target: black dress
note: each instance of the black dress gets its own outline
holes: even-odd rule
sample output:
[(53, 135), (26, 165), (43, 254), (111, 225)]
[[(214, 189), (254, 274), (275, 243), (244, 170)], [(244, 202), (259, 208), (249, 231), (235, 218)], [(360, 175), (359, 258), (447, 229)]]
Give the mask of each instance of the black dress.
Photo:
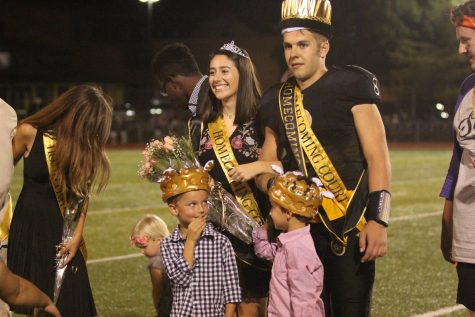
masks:
[[(223, 232), (230, 240), (236, 255), (243, 301), (247, 299), (267, 297), (270, 278), (270, 270), (271, 266), (269, 262), (259, 259), (254, 255), (253, 244), (247, 245), (231, 235), (227, 232)], [(253, 121), (238, 126), (229, 138), (234, 155), (239, 164), (251, 163), (257, 161), (262, 147), (262, 139)], [(210, 141), (208, 129), (206, 125), (201, 135), (199, 150), (199, 159), (201, 166), (210, 160), (214, 160), (215, 166), (209, 173), (215, 181), (219, 181), (228, 192), (233, 193), (225, 175), (216, 157)], [(267, 196), (258, 189), (254, 180), (248, 181), (248, 183), (259, 206), (263, 218), (266, 219), (270, 210), (270, 204)]]
[[(62, 235), (63, 219), (50, 181), (43, 143), (43, 133), (38, 130), (29, 156), (24, 159), (24, 184), (16, 205), (10, 229), (8, 252), (8, 266), (12, 272), (32, 282), (52, 299), (55, 276), (55, 246), (59, 244)], [(57, 306), (63, 316), (74, 317), (81, 317), (96, 316), (96, 311), (84, 258), (79, 250), (68, 266), (58, 301)], [(25, 314), (32, 314), (31, 310), (13, 306), (12, 310), (16, 313)]]

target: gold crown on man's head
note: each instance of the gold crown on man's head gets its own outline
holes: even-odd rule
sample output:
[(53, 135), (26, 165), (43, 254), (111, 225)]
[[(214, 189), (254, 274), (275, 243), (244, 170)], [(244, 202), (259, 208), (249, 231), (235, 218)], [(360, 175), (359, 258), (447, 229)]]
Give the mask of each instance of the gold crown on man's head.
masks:
[(318, 208), (321, 204), (322, 200), (320, 190), (317, 185), (313, 183), (309, 184), (305, 179), (305, 178), (293, 172), (288, 172), (282, 175), (276, 176), (274, 183), (269, 190), (269, 196), (272, 201), (281, 207), (295, 214), (315, 220), (318, 213)]
[(162, 199), (165, 203), (169, 198), (188, 192), (198, 190), (203, 190), (210, 191), (210, 187), (209, 183), (210, 179), (208, 172), (213, 166), (213, 164), (209, 162), (203, 167), (182, 168), (178, 171), (173, 169), (166, 170), (163, 174), (160, 182), (160, 186), (162, 193)]
[(329, 0), (284, 0), (282, 4), (281, 21), (280, 23), (281, 29), (294, 28), (298, 27), (311, 29), (328, 37), (331, 37), (331, 16), (332, 8)]

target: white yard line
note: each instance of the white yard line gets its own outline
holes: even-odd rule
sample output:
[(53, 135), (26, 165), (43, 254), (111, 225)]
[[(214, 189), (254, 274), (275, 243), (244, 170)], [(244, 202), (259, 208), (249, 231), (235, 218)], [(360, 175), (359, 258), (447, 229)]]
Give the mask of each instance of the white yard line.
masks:
[(145, 206), (129, 207), (110, 209), (108, 209), (92, 210), (88, 212), (88, 216), (95, 215), (105, 214), (116, 213), (126, 212), (139, 210), (154, 209), (160, 208), (165, 206), (165, 204), (159, 204), (155, 205)]
[[(445, 315), (466, 308), (462, 305), (458, 305), (454, 306), (442, 308), (438, 310), (425, 313), (413, 316), (414, 317), (433, 317)], [(151, 209), (161, 207), (159, 206), (136, 206), (138, 207), (126, 208), (110, 209), (100, 210), (93, 212), (89, 212), (88, 216), (96, 214), (103, 214), (121, 212), (125, 212), (129, 211), (138, 210)], [(134, 253), (121, 256), (110, 257), (104, 258), (95, 259), (87, 261), (88, 265), (92, 264), (108, 262), (117, 261), (139, 257), (143, 255), (139, 253)], [(405, 221), (424, 218), (441, 215), (441, 210), (436, 212), (432, 212), (395, 217), (391, 219), (391, 222)]]
[(110, 257), (97, 259), (87, 261), (87, 265), (92, 264), (106, 262), (121, 260), (138, 257), (143, 256), (142, 254), (138, 253), (132, 253), (134, 254), (130, 254), (121, 256)]
[(452, 313), (453, 312), (461, 310), (466, 308), (462, 305), (456, 305), (454, 306), (442, 308), (438, 310), (424, 313), (413, 316), (414, 317), (432, 317), (441, 316)]
[[(130, 254), (121, 256), (110, 257), (91, 260), (87, 261), (87, 264), (92, 264), (97, 263), (114, 261), (132, 258), (141, 256), (141, 254), (137, 253)], [(439, 215), (442, 213), (440, 212), (432, 212), (416, 215), (411, 215), (392, 218), (391, 222), (403, 221), (424, 218)], [(94, 212), (89, 212), (88, 215), (89, 216), (93, 214), (102, 214), (107, 213), (122, 212), (136, 210), (142, 210), (147, 209), (156, 208), (156, 206), (141, 206), (143, 207), (129, 208), (112, 209), (106, 210), (102, 210)]]
[(439, 215), (443, 215), (442, 214), (441, 210), (436, 212), (432, 212), (417, 214), (413, 214), (409, 215), (390, 218), (390, 222), (394, 222), (410, 220), (425, 218)]
[(421, 178), (414, 179), (398, 180), (393, 180), (392, 179), (391, 184), (395, 184), (399, 185), (404, 184), (411, 184), (424, 182), (439, 181), (441, 182), (441, 185), (443, 183), (445, 175), (440, 177)]
[[(158, 205), (141, 206), (133, 207), (129, 207), (110, 209), (102, 209), (94, 211), (94, 210), (88, 212), (88, 216), (114, 213), (118, 213), (134, 211), (138, 210), (157, 209), (166, 206), (165, 204), (156, 204)], [(391, 222), (403, 221), (417, 219), (425, 218), (434, 216), (441, 215), (441, 210), (436, 212), (432, 212), (417, 214), (413, 214), (391, 218)]]

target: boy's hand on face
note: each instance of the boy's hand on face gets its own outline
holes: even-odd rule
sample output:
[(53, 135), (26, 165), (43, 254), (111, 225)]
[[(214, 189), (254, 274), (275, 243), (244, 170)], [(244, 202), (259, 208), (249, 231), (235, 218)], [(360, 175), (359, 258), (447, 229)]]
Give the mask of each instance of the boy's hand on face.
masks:
[(206, 225), (206, 217), (202, 216), (196, 218), (189, 224), (188, 228), (187, 239), (191, 240), (196, 242), (198, 240), (202, 233)]

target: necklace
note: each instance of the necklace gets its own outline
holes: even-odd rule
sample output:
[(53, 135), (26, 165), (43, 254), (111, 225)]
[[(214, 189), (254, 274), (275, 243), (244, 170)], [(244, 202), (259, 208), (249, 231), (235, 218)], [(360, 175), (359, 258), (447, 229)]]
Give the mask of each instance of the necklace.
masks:
[(230, 114), (226, 113), (224, 111), (222, 112), (225, 117), (229, 119), (232, 119), (234, 116), (234, 114)]

